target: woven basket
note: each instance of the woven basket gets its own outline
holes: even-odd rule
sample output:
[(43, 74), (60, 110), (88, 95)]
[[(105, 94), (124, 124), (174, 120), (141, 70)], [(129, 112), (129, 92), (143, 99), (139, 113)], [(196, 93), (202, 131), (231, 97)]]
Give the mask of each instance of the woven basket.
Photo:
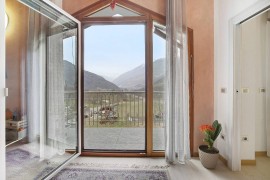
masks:
[(205, 150), (206, 145), (202, 145), (200, 147), (199, 145), (198, 151), (199, 153), (199, 157), (201, 162), (204, 167), (210, 169), (214, 169), (216, 167), (219, 156), (219, 152), (216, 148), (216, 153), (208, 153), (203, 151), (204, 148)]

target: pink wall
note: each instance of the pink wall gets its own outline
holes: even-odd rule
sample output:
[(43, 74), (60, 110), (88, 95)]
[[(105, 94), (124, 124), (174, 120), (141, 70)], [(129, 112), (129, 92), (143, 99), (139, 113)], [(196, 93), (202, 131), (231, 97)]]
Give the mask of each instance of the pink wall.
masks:
[(203, 137), (199, 130), (199, 127), (201, 124), (212, 123), (214, 116), (214, 0), (187, 0), (187, 21), (188, 27), (194, 30), (194, 102), (195, 100), (194, 107), (194, 151), (197, 152), (198, 146), (203, 143), (202, 141)]
[[(165, 1), (163, 0), (128, 0), (142, 6), (160, 14), (165, 15)], [(63, 9), (71, 14), (72, 14), (80, 10), (85, 7), (98, 1), (100, 0), (76, 0), (76, 5), (74, 5), (74, 0), (63, 0)]]
[(100, 0), (76, 0), (76, 5), (74, 5), (74, 0), (63, 0), (62, 4), (62, 8), (69, 13), (72, 14), (84, 8), (84, 7), (88, 7), (87, 6), (96, 2)]
[[(195, 72), (194, 87), (194, 144), (194, 151), (197, 152), (198, 146), (203, 143), (202, 141), (203, 137), (199, 130), (199, 125), (206, 123), (210, 123), (213, 121), (214, 113), (214, 0), (187, 0), (187, 21), (188, 27), (192, 28), (194, 32), (194, 68)], [(131, 1), (160, 14), (165, 15), (166, 7), (166, 0), (153, 0), (149, 1), (143, 0), (129, 0)], [(63, 8), (71, 14), (87, 6), (92, 3), (99, 1), (97, 0), (78, 0), (75, 7), (73, 0), (63, 0)]]
[(150, 10), (158, 13), (162, 15), (165, 15), (166, 11), (165, 4), (166, 3), (165, 0), (149, 0), (151, 1), (147, 0), (128, 0), (130, 1), (137, 4)]

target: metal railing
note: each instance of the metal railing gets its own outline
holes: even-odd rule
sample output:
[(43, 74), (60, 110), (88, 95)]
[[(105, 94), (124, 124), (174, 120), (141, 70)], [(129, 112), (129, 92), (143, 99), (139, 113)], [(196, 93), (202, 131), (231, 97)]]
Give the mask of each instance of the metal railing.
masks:
[[(146, 127), (146, 93), (143, 91), (84, 91), (84, 128), (99, 127)], [(164, 116), (164, 103), (163, 92), (153, 92), (153, 117), (154, 127), (165, 127)], [(75, 105), (74, 101), (76, 97), (73, 92), (65, 92), (66, 115), (65, 115), (67, 123), (71, 124), (75, 113), (72, 113), (72, 109), (74, 109)]]

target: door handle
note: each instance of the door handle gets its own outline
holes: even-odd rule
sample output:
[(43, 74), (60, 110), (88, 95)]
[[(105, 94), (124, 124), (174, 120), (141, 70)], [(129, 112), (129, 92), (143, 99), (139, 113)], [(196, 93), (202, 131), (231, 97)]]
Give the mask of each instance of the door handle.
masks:
[(7, 97), (8, 97), (8, 88), (4, 88), (4, 96)]

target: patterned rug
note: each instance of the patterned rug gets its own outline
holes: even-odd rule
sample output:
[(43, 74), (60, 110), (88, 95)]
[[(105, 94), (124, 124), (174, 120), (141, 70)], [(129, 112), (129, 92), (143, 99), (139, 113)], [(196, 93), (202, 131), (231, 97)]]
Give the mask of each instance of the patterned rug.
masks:
[(39, 159), (39, 157), (29, 152), (18, 148), (7, 152), (6, 155), (6, 159), (7, 167), (14, 166), (23, 166), (34, 161), (38, 161)]
[[(168, 180), (167, 171), (165, 170), (147, 170), (127, 169), (122, 169), (124, 170), (116, 169), (98, 169), (78, 168), (65, 168), (56, 175), (52, 180)], [(50, 171), (49, 167), (47, 170), (43, 171), (39, 177), (36, 178), (42, 177), (42, 173), (46, 173), (46, 171)]]
[(39, 156), (37, 156), (29, 152), (19, 148), (16, 149), (8, 150), (7, 149), (6, 156), (6, 178), (10, 180), (17, 179), (21, 178), (23, 175), (27, 174), (27, 171), (29, 171), (29, 167), (36, 167), (36, 164), (39, 164)]

